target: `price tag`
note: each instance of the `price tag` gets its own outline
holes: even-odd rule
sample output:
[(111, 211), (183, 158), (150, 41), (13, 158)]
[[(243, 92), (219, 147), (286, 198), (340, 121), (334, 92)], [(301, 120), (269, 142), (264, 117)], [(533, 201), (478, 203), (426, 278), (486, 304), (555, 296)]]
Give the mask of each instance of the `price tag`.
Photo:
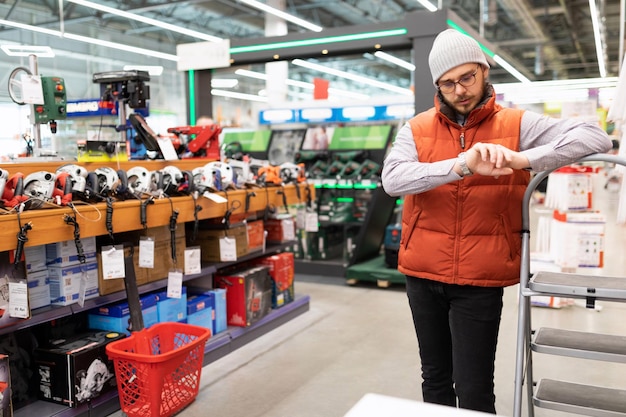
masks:
[(319, 228), (318, 214), (315, 212), (307, 212), (306, 215), (305, 228), (304, 226), (305, 231), (310, 232), (318, 232)]
[(298, 229), (305, 229), (306, 223), (306, 208), (304, 207), (299, 207), (296, 214), (296, 224)]
[(125, 276), (124, 256), (123, 245), (117, 245), (113, 246), (103, 246), (101, 254), (103, 279), (107, 280), (112, 279), (124, 278)]
[(87, 275), (86, 271), (82, 270), (81, 276), (79, 284), (79, 294), (78, 303), (81, 308), (84, 307), (85, 300), (85, 296), (87, 284)]
[(139, 244), (139, 267), (146, 268), (154, 268), (154, 250), (155, 244), (154, 240), (149, 237), (141, 237)]
[(16, 318), (30, 318), (30, 312), (28, 302), (28, 290), (26, 282), (9, 282), (9, 316)]
[(184, 256), (184, 265), (185, 271), (183, 272), (187, 275), (199, 274), (201, 271), (201, 251), (200, 247), (191, 247), (185, 249)]
[(228, 201), (227, 199), (215, 193), (211, 193), (207, 191), (205, 191), (202, 196), (214, 202), (219, 203), (227, 203)]
[(294, 221), (291, 219), (283, 219), (282, 221), (283, 233), (283, 239), (287, 241), (294, 240), (295, 240), (295, 236)]
[(175, 270), (177, 271), (170, 271), (168, 274), (167, 297), (172, 298), (176, 298), (180, 299), (182, 296), (182, 289), (183, 275), (181, 271)]
[(235, 261), (237, 260), (236, 239), (225, 236), (225, 237), (220, 238), (219, 244), (220, 248), (220, 259), (222, 262)]

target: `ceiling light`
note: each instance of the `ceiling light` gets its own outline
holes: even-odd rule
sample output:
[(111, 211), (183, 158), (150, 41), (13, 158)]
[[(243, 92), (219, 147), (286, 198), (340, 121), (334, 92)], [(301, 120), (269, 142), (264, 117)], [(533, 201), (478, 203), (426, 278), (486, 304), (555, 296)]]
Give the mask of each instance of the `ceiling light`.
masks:
[(492, 56), (495, 62), (503, 68), (520, 81), (524, 83), (529, 83), (530, 81), (529, 79), (522, 74), (506, 61), (498, 55), (497, 54)]
[(129, 45), (117, 43), (99, 39), (64, 32), (63, 37), (83, 42), (111, 48), (145, 55), (163, 59), (173, 61), (178, 61), (178, 57), (176, 55), (168, 54), (142, 48), (134, 47)]
[(41, 33), (53, 36), (62, 37), (62, 35), (60, 31), (48, 29), (46, 28), (29, 25), (11, 21), (0, 19), (0, 25), (1, 25), (23, 29)]
[(416, 1), (428, 10), (428, 11), (433, 12), (437, 11), (438, 10), (437, 7), (432, 4), (427, 0), (418, 0)]
[(238, 80), (236, 79), (212, 79), (211, 82), (211, 87), (214, 88), (233, 88), (238, 85)]
[(16, 45), (1, 45), (0, 47), (7, 55), (12, 56), (26, 56), (35, 55), (38, 57), (54, 57), (55, 55), (54, 51), (48, 46), (38, 46)]
[(256, 95), (240, 93), (225, 90), (213, 89), (211, 91), (211, 95), (216, 96), (226, 97), (239, 99), (243, 100), (263, 102), (268, 102), (268, 97), (263, 97)]
[(374, 56), (387, 61), (410, 71), (415, 71), (415, 65), (382, 51), (375, 51)]
[(593, 28), (595, 42), (595, 46), (600, 75), (602, 78), (606, 77), (606, 70), (605, 63), (604, 54), (602, 46), (602, 40), (600, 30), (600, 25), (598, 17), (598, 13), (596, 5), (595, 0), (589, 0), (589, 5)]
[(155, 66), (133, 65), (126, 65), (122, 68), (126, 71), (135, 70), (148, 72), (150, 76), (159, 76), (162, 74), (163, 70), (163, 66)]
[(266, 4), (259, 2), (255, 0), (239, 0), (240, 2), (278, 17), (315, 32), (321, 32), (323, 29), (323, 27), (319, 26), (275, 8), (271, 7)]
[(185, 28), (136, 14), (120, 10), (85, 0), (66, 0), (69, 2), (119, 16), (151, 25), (175, 32), (183, 34), (188, 36), (213, 42), (220, 42), (224, 39), (218, 37)]
[(402, 95), (413, 96), (414, 94), (410, 89), (399, 87), (362, 76), (323, 66), (299, 59), (294, 59), (292, 64), (325, 73), (348, 79), (360, 83), (383, 89), (395, 92)]

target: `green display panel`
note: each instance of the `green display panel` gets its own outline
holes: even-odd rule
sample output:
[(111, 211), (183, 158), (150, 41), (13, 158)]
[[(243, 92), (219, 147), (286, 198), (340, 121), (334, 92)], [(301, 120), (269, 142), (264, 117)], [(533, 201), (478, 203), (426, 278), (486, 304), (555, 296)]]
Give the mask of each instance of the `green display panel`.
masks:
[(384, 149), (387, 145), (391, 130), (391, 125), (377, 125), (375, 126), (357, 126), (339, 127), (335, 128), (328, 148), (330, 150), (363, 150)]
[(234, 142), (238, 142), (241, 144), (243, 152), (262, 152), (267, 151), (271, 134), (271, 130), (260, 130), (256, 131), (225, 132), (223, 142), (226, 144)]

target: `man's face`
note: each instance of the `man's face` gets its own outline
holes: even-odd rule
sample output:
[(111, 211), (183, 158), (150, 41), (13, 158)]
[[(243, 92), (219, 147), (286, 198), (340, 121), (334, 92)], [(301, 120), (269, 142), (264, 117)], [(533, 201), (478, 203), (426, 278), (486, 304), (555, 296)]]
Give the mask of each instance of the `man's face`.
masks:
[(485, 86), (485, 80), (488, 74), (488, 69), (476, 63), (467, 63), (454, 68), (443, 74), (437, 83), (445, 102), (459, 114), (466, 115), (477, 106), (484, 94)]

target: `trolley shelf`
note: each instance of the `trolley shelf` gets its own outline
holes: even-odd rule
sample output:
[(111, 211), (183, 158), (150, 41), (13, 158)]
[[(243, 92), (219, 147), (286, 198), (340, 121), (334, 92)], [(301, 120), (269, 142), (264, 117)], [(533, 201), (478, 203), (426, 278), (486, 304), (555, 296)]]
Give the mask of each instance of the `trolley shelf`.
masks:
[(540, 407), (561, 411), (568, 413), (611, 417), (626, 416), (626, 390), (607, 388), (546, 379), (541, 379), (538, 384), (536, 393), (533, 399), (534, 404)]
[(534, 352), (545, 353), (587, 359), (626, 363), (626, 336), (609, 335), (568, 330), (548, 328), (540, 328), (535, 334), (534, 340), (531, 345)]

